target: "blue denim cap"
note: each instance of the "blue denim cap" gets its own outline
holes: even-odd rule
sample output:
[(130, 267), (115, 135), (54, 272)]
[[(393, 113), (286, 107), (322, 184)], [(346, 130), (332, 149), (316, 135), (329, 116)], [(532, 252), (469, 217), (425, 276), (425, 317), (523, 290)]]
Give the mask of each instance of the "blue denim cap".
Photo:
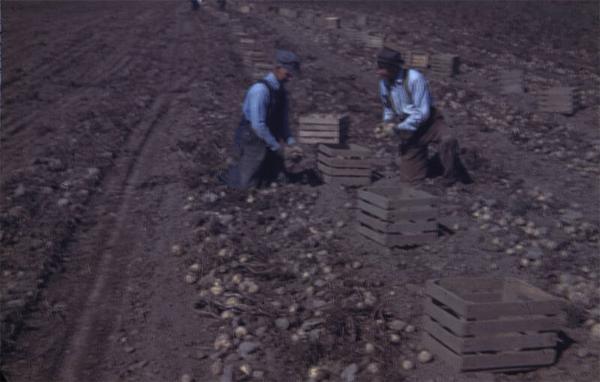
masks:
[(276, 55), (276, 60), (278, 65), (290, 71), (295, 74), (300, 74), (300, 60), (296, 54), (290, 51), (284, 50), (277, 50)]

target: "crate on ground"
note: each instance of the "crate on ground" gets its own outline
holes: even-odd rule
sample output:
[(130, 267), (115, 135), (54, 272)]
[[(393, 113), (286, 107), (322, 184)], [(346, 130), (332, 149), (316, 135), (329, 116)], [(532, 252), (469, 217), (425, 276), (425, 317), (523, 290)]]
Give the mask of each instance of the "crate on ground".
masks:
[(438, 221), (438, 199), (434, 196), (406, 185), (399, 187), (374, 187), (358, 191), (358, 231), (367, 238), (387, 248), (401, 247), (424, 244), (436, 238), (439, 234)]
[(555, 87), (544, 90), (538, 93), (537, 97), (538, 109), (540, 112), (551, 113), (557, 113), (569, 115), (574, 113), (576, 106), (576, 90), (572, 87), (560, 86), (562, 87)]
[(406, 53), (408, 54), (404, 60), (407, 66), (411, 68), (427, 68), (429, 65), (430, 57), (428, 53), (421, 51), (411, 51)]
[(328, 16), (330, 17), (325, 17), (325, 27), (328, 29), (337, 29), (341, 28), (341, 19), (338, 17)]
[(456, 277), (427, 281), (425, 294), (423, 346), (457, 371), (473, 371), (477, 370), (502, 371), (529, 369), (552, 364), (556, 356), (557, 334), (563, 324), (562, 301), (524, 282), (514, 278), (486, 277)]
[(322, 176), (325, 183), (355, 186), (368, 185), (371, 181), (372, 164), (371, 159), (372, 154), (370, 150), (361, 146), (353, 144), (345, 145), (347, 144), (332, 145), (320, 144), (318, 148), (317, 161), (318, 159), (318, 168)]
[(524, 74), (522, 70), (509, 70), (501, 72), (498, 78), (499, 85), (501, 94), (520, 94), (524, 93)]
[(270, 63), (265, 61), (263, 62), (254, 62), (252, 69), (252, 76), (253, 80), (257, 81), (263, 78), (273, 69), (273, 65)]
[(364, 43), (367, 48), (374, 49), (379, 49), (383, 47), (384, 45), (384, 38), (381, 36), (368, 33), (364, 35)]
[(429, 62), (430, 70), (432, 74), (440, 77), (451, 77), (459, 73), (460, 61), (459, 56), (452, 54), (434, 54), (430, 56)]
[(300, 143), (311, 144), (318, 144), (323, 143), (336, 144), (343, 143), (347, 134), (348, 122), (348, 117), (335, 114), (323, 114), (316, 113), (299, 117), (299, 124), (298, 139)]
[(279, 15), (288, 18), (297, 18), (298, 16), (298, 11), (294, 9), (286, 8), (279, 8)]

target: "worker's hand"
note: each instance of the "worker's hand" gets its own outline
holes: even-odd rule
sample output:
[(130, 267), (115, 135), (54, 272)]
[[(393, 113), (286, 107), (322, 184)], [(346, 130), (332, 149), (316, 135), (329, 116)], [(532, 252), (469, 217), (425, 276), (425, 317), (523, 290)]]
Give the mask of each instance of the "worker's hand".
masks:
[(285, 149), (285, 157), (295, 162), (299, 161), (303, 158), (304, 154), (302, 148), (296, 145), (287, 145)]
[(393, 136), (394, 134), (394, 123), (388, 122), (383, 122), (378, 125), (375, 129), (375, 134), (376, 138), (381, 139), (387, 137)]

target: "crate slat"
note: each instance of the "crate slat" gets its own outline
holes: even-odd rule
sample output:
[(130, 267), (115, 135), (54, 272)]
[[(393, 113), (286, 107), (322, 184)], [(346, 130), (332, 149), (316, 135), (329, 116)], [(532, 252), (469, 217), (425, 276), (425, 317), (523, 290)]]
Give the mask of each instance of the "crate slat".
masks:
[(367, 185), (371, 183), (370, 177), (360, 177), (338, 176), (331, 176), (326, 174), (322, 174), (322, 177), (325, 183), (332, 184), (338, 184), (348, 186), (362, 186)]
[(324, 173), (331, 176), (361, 176), (370, 177), (371, 173), (370, 168), (342, 168), (330, 167), (326, 165), (321, 162), (318, 162), (318, 169)]
[(371, 152), (369, 149), (353, 144), (343, 145), (338, 146), (334, 145), (323, 145), (319, 146), (319, 152), (326, 154), (331, 157), (356, 158), (367, 159), (371, 156)]
[(546, 349), (535, 351), (497, 353), (499, 354), (464, 355), (460, 356), (454, 353), (440, 342), (426, 333), (423, 336), (423, 346), (427, 348), (439, 357), (456, 371), (482, 370), (491, 369), (495, 371), (503, 371), (525, 369), (553, 364), (556, 356), (555, 351)]
[(311, 124), (306, 123), (302, 124), (302, 130), (307, 131), (332, 131), (339, 132), (340, 130), (339, 125), (335, 124)]
[(324, 130), (318, 131), (311, 131), (301, 130), (297, 133), (299, 137), (313, 137), (317, 138), (322, 137), (329, 137), (338, 138), (338, 140), (340, 135), (339, 131), (322, 131)]
[(370, 169), (372, 164), (368, 161), (361, 160), (347, 159), (339, 158), (335, 157), (319, 156), (318, 160), (330, 167), (347, 168), (363, 168)]

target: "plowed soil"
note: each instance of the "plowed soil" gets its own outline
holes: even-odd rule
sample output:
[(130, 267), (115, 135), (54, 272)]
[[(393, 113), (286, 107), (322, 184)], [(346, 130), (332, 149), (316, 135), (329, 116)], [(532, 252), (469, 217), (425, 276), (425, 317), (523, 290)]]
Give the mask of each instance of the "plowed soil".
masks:
[[(600, 83), (598, 42), (600, 9), (597, 2), (430, 2), (230, 2), (223, 13), (210, 2), (194, 13), (188, 1), (5, 1), (1, 2), (2, 34), (0, 164), (0, 300), (2, 376), (10, 382), (83, 381), (211, 381), (318, 381), (594, 381), (599, 374), (600, 334), (599, 236)], [(243, 59), (242, 32), (271, 58), (276, 47), (293, 50), (303, 59), (303, 74), (289, 83), (293, 129), (299, 115), (315, 112), (347, 114), (350, 119), (349, 142), (369, 147), (379, 159), (379, 184), (397, 186), (396, 142), (376, 138), (372, 131), (382, 115), (373, 63), (376, 50), (352, 39), (362, 33), (392, 36), (410, 50), (459, 55), (461, 68), (457, 76), (437, 78), (426, 69), (434, 97), (460, 140), (461, 156), (475, 182), (445, 187), (436, 176), (417, 186), (441, 198), (442, 218), (453, 221), (439, 238), (425, 245), (387, 251), (356, 233), (356, 189), (321, 183), (315, 168), (314, 147), (305, 146), (305, 159), (295, 167), (295, 182), (259, 190), (234, 191), (220, 184), (216, 176), (227, 164), (243, 97), (253, 72)], [(419, 362), (425, 282), (431, 278), (458, 276), (514, 276), (565, 300), (565, 319), (554, 365), (512, 373), (456, 373), (436, 357), (429, 363)], [(578, 87), (578, 107), (573, 115), (540, 112), (536, 105), (539, 91), (557, 85)], [(516, 95), (500, 94), (497, 78), (504, 70), (524, 70), (526, 92)], [(342, 28), (330, 30), (314, 17), (340, 16)], [(299, 11), (299, 17), (281, 15), (280, 7)], [(358, 15), (368, 15), (367, 25), (359, 24)], [(393, 320), (401, 320), (408, 328), (396, 328)], [(250, 5), (250, 13), (239, 12), (243, 4)], [(412, 361), (415, 367), (403, 368), (403, 361)]]

